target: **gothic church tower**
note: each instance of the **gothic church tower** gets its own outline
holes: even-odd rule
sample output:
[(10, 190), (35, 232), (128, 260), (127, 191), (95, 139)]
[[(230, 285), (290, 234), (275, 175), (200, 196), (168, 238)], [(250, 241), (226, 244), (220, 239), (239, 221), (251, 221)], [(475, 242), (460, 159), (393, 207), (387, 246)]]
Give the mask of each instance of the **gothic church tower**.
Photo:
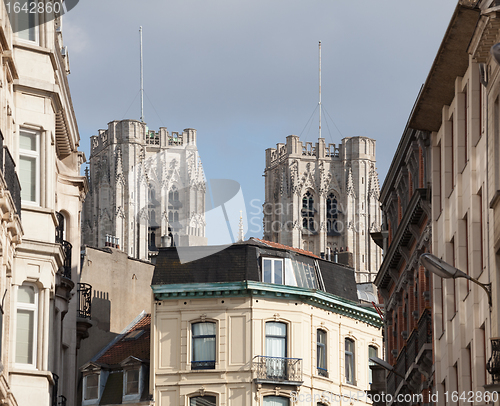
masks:
[(264, 239), (307, 250), (319, 256), (334, 258), (348, 252), (355, 270), (357, 283), (373, 282), (382, 260), (381, 250), (371, 239), (370, 232), (379, 231), (381, 223), (381, 212), (378, 201), (380, 187), (376, 170), (375, 147), (376, 141), (366, 137), (348, 137), (343, 139), (341, 145), (332, 144), (326, 145), (322, 137), (314, 145), (310, 142), (302, 143), (297, 135), (289, 135), (285, 143), (266, 150), (264, 222)]
[(196, 129), (186, 129), (181, 133), (169, 133), (166, 128), (160, 128), (159, 132), (150, 131), (143, 122), (135, 120), (110, 121), (107, 130), (99, 130), (99, 135), (91, 137), (90, 173), (87, 173), (90, 189), (84, 204), (82, 225), (83, 243), (95, 247), (111, 246), (122, 250), (132, 257), (145, 260), (156, 254), (159, 246), (177, 246), (206, 245), (205, 228), (205, 178), (196, 145)]

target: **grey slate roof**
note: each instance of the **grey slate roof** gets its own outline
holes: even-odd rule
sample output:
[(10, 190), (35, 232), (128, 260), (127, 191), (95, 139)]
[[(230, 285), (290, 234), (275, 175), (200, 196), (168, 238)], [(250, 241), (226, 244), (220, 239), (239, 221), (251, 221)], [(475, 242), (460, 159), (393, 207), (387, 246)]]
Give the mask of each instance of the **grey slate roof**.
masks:
[[(160, 248), (152, 281), (153, 286), (176, 284), (255, 281), (261, 282), (260, 260), (261, 256), (287, 258), (294, 258), (306, 263), (313, 264), (317, 261), (320, 269), (326, 292), (333, 294), (342, 298), (358, 302), (356, 284), (353, 269), (328, 261), (320, 259), (316, 256), (303, 254), (290, 249), (269, 247), (264, 241), (250, 240), (232, 245), (221, 251), (198, 260), (181, 264), (175, 247)], [(206, 250), (206, 247), (188, 247), (193, 250)]]

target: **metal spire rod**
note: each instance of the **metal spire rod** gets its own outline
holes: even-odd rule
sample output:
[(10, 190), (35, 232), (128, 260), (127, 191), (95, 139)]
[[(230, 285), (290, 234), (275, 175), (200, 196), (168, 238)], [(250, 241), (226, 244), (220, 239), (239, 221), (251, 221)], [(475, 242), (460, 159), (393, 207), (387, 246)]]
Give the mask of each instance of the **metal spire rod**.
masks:
[(322, 136), (321, 129), (321, 41), (319, 41), (319, 138), (323, 137)]
[(144, 91), (143, 84), (143, 56), (142, 35), (142, 27), (141, 25), (139, 30), (140, 36), (140, 88), (141, 108), (141, 114), (140, 118), (141, 122), (144, 122), (144, 116), (143, 95)]

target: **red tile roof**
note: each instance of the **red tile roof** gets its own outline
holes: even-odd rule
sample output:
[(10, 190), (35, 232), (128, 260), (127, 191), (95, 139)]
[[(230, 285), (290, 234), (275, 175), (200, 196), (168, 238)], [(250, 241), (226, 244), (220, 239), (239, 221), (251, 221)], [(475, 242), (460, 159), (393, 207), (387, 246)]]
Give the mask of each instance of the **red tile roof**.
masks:
[(253, 237), (250, 238), (270, 247), (281, 249), (284, 249), (296, 252), (305, 255), (317, 258), (321, 258), (309, 251), (288, 246), (274, 242), (263, 240)]
[[(151, 314), (146, 314), (115, 343), (105, 351), (105, 353), (96, 361), (101, 364), (115, 365), (120, 363), (130, 356), (132, 356), (144, 360), (150, 360), (150, 336)], [(144, 330), (144, 333), (135, 339), (129, 340), (126, 339), (128, 334), (137, 330)]]

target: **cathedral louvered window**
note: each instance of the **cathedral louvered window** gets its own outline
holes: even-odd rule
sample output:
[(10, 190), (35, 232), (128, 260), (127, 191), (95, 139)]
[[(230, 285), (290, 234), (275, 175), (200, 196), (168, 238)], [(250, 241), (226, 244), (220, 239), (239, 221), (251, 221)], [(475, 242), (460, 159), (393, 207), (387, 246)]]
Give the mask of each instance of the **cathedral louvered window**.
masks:
[(338, 214), (339, 212), (337, 199), (332, 192), (328, 197), (326, 203), (327, 213), (326, 211), (327, 225), (327, 232), (328, 236), (336, 236), (340, 235), (337, 224)]
[(315, 231), (314, 216), (314, 199), (311, 193), (308, 191), (303, 198), (302, 212), (303, 224), (303, 228), (313, 232)]

